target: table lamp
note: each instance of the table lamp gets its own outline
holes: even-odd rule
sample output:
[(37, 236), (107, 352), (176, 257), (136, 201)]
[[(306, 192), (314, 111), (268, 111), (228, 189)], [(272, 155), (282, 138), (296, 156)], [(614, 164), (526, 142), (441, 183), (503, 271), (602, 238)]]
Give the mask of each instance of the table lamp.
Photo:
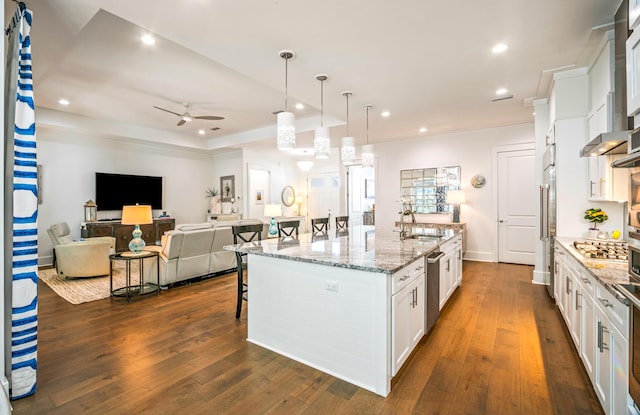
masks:
[(133, 238), (129, 244), (129, 249), (131, 252), (138, 253), (142, 252), (145, 246), (145, 241), (141, 238), (142, 232), (139, 225), (154, 223), (153, 222), (151, 205), (134, 205), (132, 206), (123, 206), (121, 224), (126, 225), (135, 225), (134, 229), (132, 233)]
[(281, 205), (277, 204), (266, 204), (264, 210), (264, 217), (271, 217), (269, 224), (268, 236), (275, 236), (279, 233), (276, 224), (275, 217), (282, 216), (282, 210)]
[(460, 223), (460, 204), (466, 202), (465, 193), (461, 190), (448, 190), (446, 202), (449, 204), (453, 205), (453, 218), (452, 222), (456, 223)]

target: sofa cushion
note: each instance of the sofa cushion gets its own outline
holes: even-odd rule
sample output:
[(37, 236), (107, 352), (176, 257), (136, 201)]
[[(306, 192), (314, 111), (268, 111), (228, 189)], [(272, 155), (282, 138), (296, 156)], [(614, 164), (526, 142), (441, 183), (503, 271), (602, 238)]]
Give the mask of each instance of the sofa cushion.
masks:
[(212, 224), (208, 223), (200, 223), (198, 224), (185, 224), (177, 226), (176, 230), (187, 232), (185, 231), (192, 231), (212, 228)]

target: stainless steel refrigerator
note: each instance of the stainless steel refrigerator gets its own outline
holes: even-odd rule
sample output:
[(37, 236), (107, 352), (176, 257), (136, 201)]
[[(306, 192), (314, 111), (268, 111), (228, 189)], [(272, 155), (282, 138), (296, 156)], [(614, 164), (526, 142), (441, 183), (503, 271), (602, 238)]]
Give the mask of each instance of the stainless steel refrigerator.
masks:
[(540, 240), (543, 241), (544, 248), (543, 263), (543, 269), (545, 272), (545, 281), (549, 294), (553, 299), (554, 283), (554, 262), (553, 241), (556, 234), (556, 180), (555, 157), (555, 144), (549, 144), (546, 149), (543, 158), (543, 182), (540, 188)]

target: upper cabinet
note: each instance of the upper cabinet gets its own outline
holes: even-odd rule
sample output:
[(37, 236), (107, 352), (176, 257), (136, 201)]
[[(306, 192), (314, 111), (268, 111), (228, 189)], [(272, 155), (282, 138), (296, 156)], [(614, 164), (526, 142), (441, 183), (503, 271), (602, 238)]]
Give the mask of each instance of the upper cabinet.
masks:
[(632, 116), (640, 112), (640, 30), (635, 30), (627, 40), (626, 43), (626, 72), (627, 78), (626, 82), (627, 90), (627, 115)]
[(629, 30), (633, 30), (637, 27), (640, 22), (640, 0), (628, 0), (628, 16)]

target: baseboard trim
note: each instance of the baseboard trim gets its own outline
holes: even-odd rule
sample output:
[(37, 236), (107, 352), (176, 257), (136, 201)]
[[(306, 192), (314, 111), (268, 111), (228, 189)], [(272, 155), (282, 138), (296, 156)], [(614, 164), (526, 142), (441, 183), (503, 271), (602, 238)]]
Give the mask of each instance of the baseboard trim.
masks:
[(482, 262), (497, 262), (492, 253), (490, 252), (468, 251), (466, 251), (463, 256), (463, 260), (475, 261)]
[(533, 277), (532, 282), (535, 284), (543, 285), (547, 285), (545, 281), (546, 281), (546, 277), (548, 276), (548, 272), (543, 272), (534, 270), (533, 273)]

